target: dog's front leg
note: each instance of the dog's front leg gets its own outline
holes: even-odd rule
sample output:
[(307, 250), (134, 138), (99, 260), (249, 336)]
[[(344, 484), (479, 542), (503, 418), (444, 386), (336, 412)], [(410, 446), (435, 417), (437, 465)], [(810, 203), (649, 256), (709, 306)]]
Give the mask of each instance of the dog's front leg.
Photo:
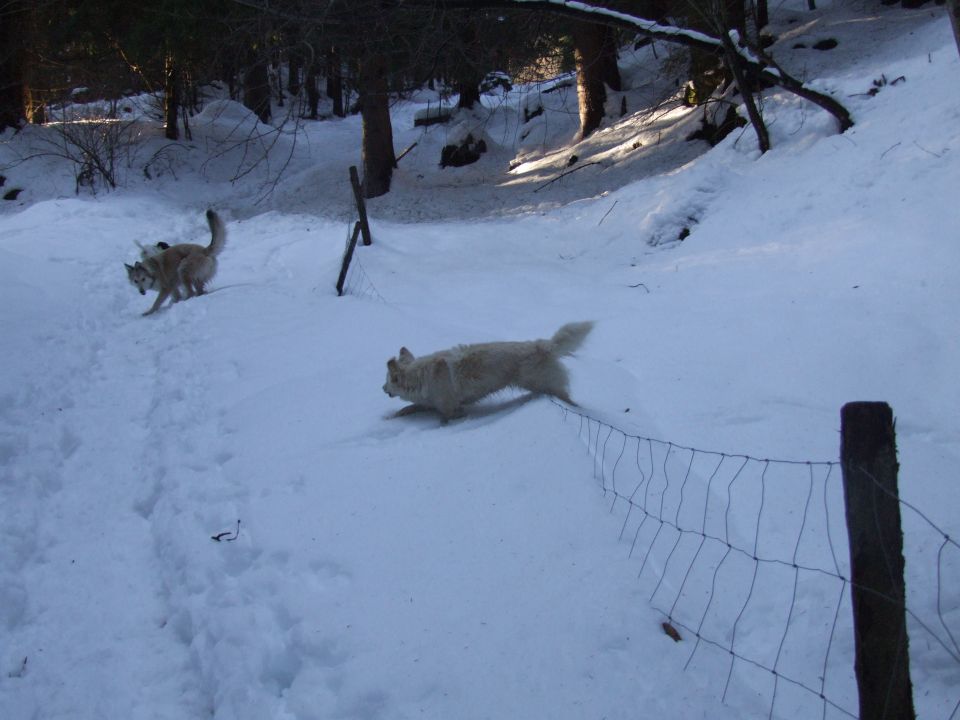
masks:
[(149, 315), (157, 311), (169, 295), (169, 290), (163, 288), (158, 294), (158, 296), (151, 308), (141, 315), (145, 316)]
[(429, 403), (440, 413), (445, 425), (449, 420), (461, 417), (465, 414), (460, 398), (460, 394), (453, 381), (451, 368), (448, 362), (441, 358), (434, 362), (430, 371), (430, 380)]
[(395, 413), (393, 417), (402, 417), (414, 414), (420, 412), (430, 411), (433, 408), (418, 404), (411, 404), (402, 408)]

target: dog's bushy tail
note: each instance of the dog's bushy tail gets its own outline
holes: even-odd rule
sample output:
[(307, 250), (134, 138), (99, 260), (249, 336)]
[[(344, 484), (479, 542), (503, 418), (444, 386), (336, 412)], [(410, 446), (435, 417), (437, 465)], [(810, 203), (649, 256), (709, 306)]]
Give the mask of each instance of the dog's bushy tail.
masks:
[(569, 355), (576, 351), (583, 342), (587, 335), (592, 330), (594, 323), (591, 321), (564, 324), (554, 335), (550, 341), (555, 352), (558, 356)]
[(225, 245), (226, 239), (226, 232), (224, 223), (217, 213), (212, 209), (208, 209), (206, 213), (207, 220), (211, 231), (211, 241), (205, 250), (206, 255), (215, 257), (221, 252)]

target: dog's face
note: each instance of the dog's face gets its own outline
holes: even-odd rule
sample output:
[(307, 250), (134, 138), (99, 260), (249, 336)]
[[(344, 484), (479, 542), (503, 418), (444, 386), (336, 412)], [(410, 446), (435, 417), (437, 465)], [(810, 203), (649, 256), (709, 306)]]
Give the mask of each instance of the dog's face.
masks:
[(412, 362), (414, 357), (410, 351), (402, 346), (397, 357), (388, 360), (386, 381), (383, 387), (383, 391), (391, 397), (403, 396), (405, 383), (405, 374), (406, 366)]
[(154, 278), (140, 261), (133, 265), (125, 264), (129, 282), (137, 288), (141, 295), (145, 295), (147, 289), (153, 289)]

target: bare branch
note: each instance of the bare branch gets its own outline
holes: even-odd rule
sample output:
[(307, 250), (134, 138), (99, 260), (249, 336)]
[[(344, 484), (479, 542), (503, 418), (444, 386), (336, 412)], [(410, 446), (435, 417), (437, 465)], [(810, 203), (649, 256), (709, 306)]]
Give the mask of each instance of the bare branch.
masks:
[[(397, 8), (488, 9), (492, 8), (538, 10), (630, 30), (655, 40), (660, 40), (707, 52), (722, 58), (725, 52), (724, 40), (698, 31), (660, 23), (625, 13), (574, 0), (391, 0), (383, 2)], [(758, 77), (814, 103), (837, 118), (840, 132), (844, 132), (854, 124), (849, 112), (844, 106), (829, 96), (811, 89), (785, 71), (770, 58), (756, 48), (737, 48), (743, 67)]]

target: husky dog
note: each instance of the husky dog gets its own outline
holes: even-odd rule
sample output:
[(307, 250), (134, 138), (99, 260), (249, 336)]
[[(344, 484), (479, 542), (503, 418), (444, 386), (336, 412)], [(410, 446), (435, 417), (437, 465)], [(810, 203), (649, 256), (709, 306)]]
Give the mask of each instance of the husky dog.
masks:
[(152, 307), (142, 315), (148, 315), (157, 311), (169, 296), (173, 296), (173, 302), (181, 301), (181, 286), (185, 292), (185, 297), (203, 294), (205, 285), (215, 274), (217, 267), (216, 257), (223, 249), (226, 239), (225, 224), (214, 210), (208, 209), (206, 215), (212, 237), (208, 247), (190, 243), (181, 243), (160, 250), (158, 242), (157, 252), (152, 253), (153, 248), (141, 248), (143, 259), (132, 266), (125, 263), (129, 281), (145, 296), (147, 290), (158, 290), (158, 296)]
[(396, 417), (426, 410), (435, 410), (446, 420), (464, 415), (463, 407), (497, 391), (510, 387), (548, 394), (575, 406), (568, 393), (568, 373), (558, 359), (573, 353), (582, 343), (594, 325), (591, 321), (565, 324), (549, 339), (520, 342), (497, 342), (463, 345), (417, 358), (405, 347), (401, 348), (398, 356), (387, 361), (387, 378), (382, 390), (391, 397), (400, 397), (413, 403), (400, 410)]

